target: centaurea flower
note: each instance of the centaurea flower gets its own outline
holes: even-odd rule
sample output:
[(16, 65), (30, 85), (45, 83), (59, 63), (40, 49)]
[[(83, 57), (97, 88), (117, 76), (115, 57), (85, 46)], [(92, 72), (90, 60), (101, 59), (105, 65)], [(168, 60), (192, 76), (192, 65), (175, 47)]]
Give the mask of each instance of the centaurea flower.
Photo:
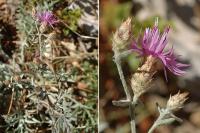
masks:
[(50, 11), (42, 11), (44, 12), (39, 12), (36, 14), (36, 18), (37, 18), (39, 22), (45, 25), (50, 25), (52, 27), (54, 27), (52, 26), (58, 22), (56, 18), (52, 12)]
[[(152, 56), (155, 58), (160, 59), (166, 68), (170, 70), (173, 74), (178, 75), (182, 75), (185, 73), (184, 68), (189, 66), (189, 65), (181, 63), (178, 62), (176, 56), (175, 57), (173, 48), (165, 52), (164, 53), (164, 48), (165, 48), (168, 42), (167, 36), (170, 28), (169, 26), (165, 28), (163, 33), (161, 34), (158, 28), (158, 21), (156, 21), (154, 27), (152, 28), (146, 28), (142, 38), (141, 41), (141, 48), (136, 45), (136, 42), (133, 43), (133, 45), (132, 49), (137, 52), (142, 56)], [(164, 67), (165, 75), (166, 77), (166, 70)]]

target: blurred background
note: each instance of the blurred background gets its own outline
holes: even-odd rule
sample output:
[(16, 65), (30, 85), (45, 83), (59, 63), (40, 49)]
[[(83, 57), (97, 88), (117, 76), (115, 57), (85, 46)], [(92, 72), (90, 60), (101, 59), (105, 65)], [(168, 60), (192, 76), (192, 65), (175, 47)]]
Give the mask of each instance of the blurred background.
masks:
[[(100, 113), (99, 117), (100, 121), (99, 130), (102, 133), (129, 133), (130, 131), (129, 118), (128, 109), (116, 107), (112, 105), (112, 100), (118, 100), (126, 97), (125, 96), (119, 76), (115, 65), (112, 59), (113, 53), (111, 43), (112, 36), (116, 29), (121, 23), (124, 20), (129, 16), (133, 18), (133, 36), (137, 36), (141, 30), (143, 32), (145, 27), (154, 25), (155, 17), (159, 17), (159, 25), (162, 31), (165, 25), (170, 25), (171, 29), (169, 33), (169, 40), (168, 49), (173, 45), (176, 54), (181, 55), (179, 59), (182, 62), (191, 64), (191, 68), (187, 69), (187, 74), (181, 77), (175, 76), (168, 72), (168, 82), (165, 81), (164, 73), (162, 70), (157, 74), (151, 89), (146, 94), (141, 97), (142, 104), (137, 107), (136, 112), (137, 129), (139, 133), (146, 133), (157, 117), (158, 113), (156, 106), (156, 101), (163, 107), (165, 106), (170, 94), (176, 94), (179, 90), (182, 92), (188, 91), (190, 93), (189, 98), (184, 107), (184, 108), (175, 113), (177, 116), (183, 119), (183, 123), (175, 122), (173, 124), (159, 127), (154, 133), (200, 133), (200, 95), (199, 91), (200, 81), (200, 35), (200, 1), (196, 0), (117, 0), (100, 0), (100, 61), (99, 92), (100, 98), (99, 105)], [(123, 63), (123, 68), (127, 83), (129, 84), (130, 78), (133, 73), (140, 65), (140, 59), (136, 58), (136, 55), (132, 54), (125, 59)]]

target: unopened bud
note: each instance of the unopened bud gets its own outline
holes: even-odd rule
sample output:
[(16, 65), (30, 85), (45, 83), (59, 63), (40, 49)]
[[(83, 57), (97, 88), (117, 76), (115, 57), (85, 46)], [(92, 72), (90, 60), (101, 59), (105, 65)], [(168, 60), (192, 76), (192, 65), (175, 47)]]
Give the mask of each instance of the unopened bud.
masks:
[(129, 42), (130, 41), (132, 32), (131, 27), (131, 18), (129, 18), (125, 21), (124, 21), (115, 33), (113, 39), (113, 48), (117, 49), (118, 50), (124, 49), (127, 45)]
[(184, 102), (189, 98), (187, 97), (189, 93), (185, 92), (186, 93), (182, 93), (178, 92), (176, 95), (172, 96), (171, 95), (167, 103), (167, 107), (166, 108), (171, 111), (175, 111), (183, 107)]

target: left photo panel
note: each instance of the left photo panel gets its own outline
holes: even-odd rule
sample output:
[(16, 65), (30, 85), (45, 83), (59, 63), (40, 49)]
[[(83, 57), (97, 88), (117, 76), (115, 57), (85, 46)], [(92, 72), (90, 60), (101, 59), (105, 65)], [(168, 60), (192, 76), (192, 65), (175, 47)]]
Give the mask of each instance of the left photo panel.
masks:
[(98, 133), (98, 42), (99, 25), (98, 10), (99, 5), (98, 0), (85, 0), (83, 1), (75, 0), (0, 0), (0, 89), (0, 133)]

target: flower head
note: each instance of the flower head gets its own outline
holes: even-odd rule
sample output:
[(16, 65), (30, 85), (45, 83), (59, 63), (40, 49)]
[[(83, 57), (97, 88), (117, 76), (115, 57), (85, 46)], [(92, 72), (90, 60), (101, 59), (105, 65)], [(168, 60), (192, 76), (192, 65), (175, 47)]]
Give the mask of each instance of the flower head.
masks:
[[(178, 62), (176, 56), (175, 57), (173, 48), (165, 52), (164, 53), (164, 48), (165, 48), (168, 42), (167, 36), (170, 28), (169, 26), (165, 28), (163, 33), (160, 33), (159, 29), (158, 28), (158, 23), (156, 20), (154, 27), (152, 28), (146, 28), (142, 38), (141, 41), (141, 48), (138, 47), (134, 41), (132, 49), (139, 53), (142, 56), (150, 56), (150, 55), (161, 60), (165, 67), (170, 70), (173, 74), (178, 75), (182, 75), (186, 72), (182, 69), (189, 66), (187, 64), (183, 64)], [(166, 75), (166, 71), (164, 68), (165, 72), (165, 77)]]
[(58, 22), (56, 18), (51, 11), (44, 11), (42, 12), (38, 12), (36, 15), (36, 19), (37, 17), (38, 21), (45, 25), (50, 25), (52, 28), (54, 24)]

